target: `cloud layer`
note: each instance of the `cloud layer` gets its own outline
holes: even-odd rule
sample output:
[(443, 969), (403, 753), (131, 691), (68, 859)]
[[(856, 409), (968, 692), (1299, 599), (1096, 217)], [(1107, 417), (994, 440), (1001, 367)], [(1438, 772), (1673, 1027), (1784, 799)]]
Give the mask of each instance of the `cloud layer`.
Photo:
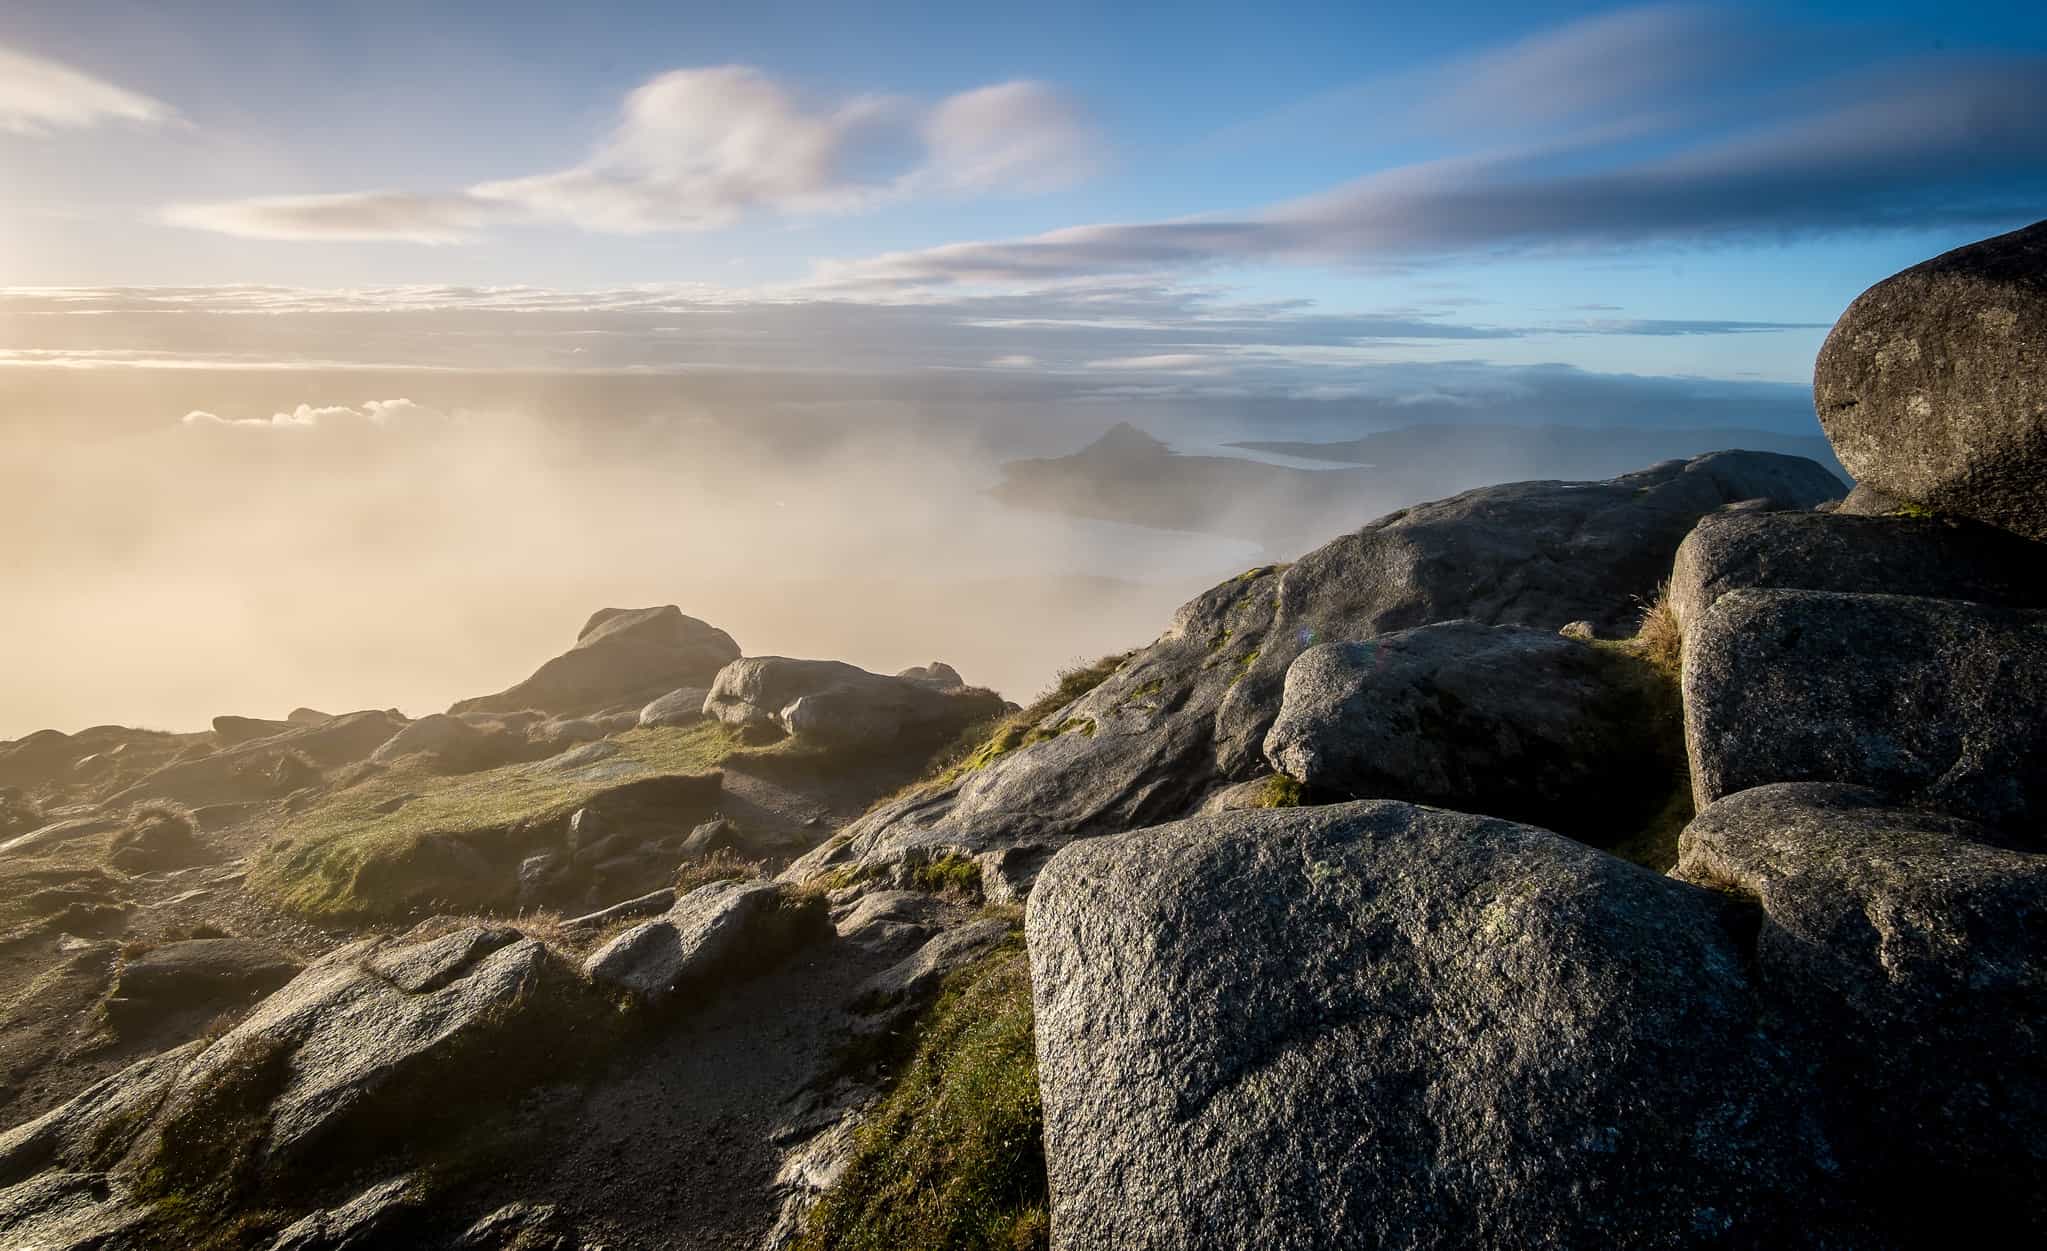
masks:
[(1520, 345), (1523, 360), (1570, 358), (1595, 339), (1752, 336), (1817, 343), (1822, 323), (1628, 318), (1608, 309), (1570, 310), (1514, 321), (1482, 321), (1452, 293), (1438, 303), (1360, 312), (1325, 311), (1306, 301), (1250, 301), (1201, 286), (1097, 283), (993, 294), (954, 293), (882, 303), (665, 286), (574, 292), (530, 288), (416, 287), (328, 291), (265, 287), (51, 289), (0, 289), (0, 344), (0, 364), (88, 367), (206, 365), (247, 369), (336, 365), (428, 370), (679, 373), (718, 368), (805, 373), (1054, 375), (1088, 387), (1150, 383), (1223, 387), (1261, 396), (1348, 387), (1393, 356), (1452, 361)]
[(73, 129), (118, 122), (157, 126), (177, 118), (172, 108), (150, 97), (115, 85), (58, 62), (0, 47), (0, 133), (41, 136), (60, 129)]
[(847, 212), (922, 190), (954, 194), (1034, 193), (1085, 177), (1101, 157), (1101, 140), (1080, 107), (1046, 84), (1019, 80), (968, 91), (926, 107), (893, 96), (867, 95), (819, 105), (753, 67), (724, 66), (669, 71), (629, 93), (612, 130), (586, 160), (572, 167), (483, 183), (449, 192), (382, 191), (268, 197), (170, 206), (164, 217), (173, 224), (253, 238), (457, 243), (497, 224), (548, 223), (618, 234), (708, 230), (729, 226), (754, 213), (796, 215)]

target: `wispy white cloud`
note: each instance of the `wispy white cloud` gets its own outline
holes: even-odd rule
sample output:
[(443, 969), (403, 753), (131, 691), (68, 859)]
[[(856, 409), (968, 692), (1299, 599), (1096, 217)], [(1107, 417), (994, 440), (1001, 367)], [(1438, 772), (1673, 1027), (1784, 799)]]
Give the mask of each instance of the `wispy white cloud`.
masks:
[(404, 397), (390, 400), (370, 400), (357, 407), (334, 405), (316, 406), (302, 402), (291, 411), (274, 413), (270, 418), (226, 418), (204, 410), (189, 411), (180, 421), (186, 427), (205, 429), (300, 431), (347, 429), (415, 429), (444, 422), (448, 415)]
[(1093, 124), (1075, 102), (1048, 84), (1034, 81), (1014, 81), (965, 92), (943, 101), (923, 122), (922, 133), (929, 152), (927, 177), (953, 189), (967, 192), (1051, 190), (1079, 181), (1095, 171), (1104, 158), (1103, 146)]
[(429, 244), (465, 243), (494, 217), (491, 206), (466, 195), (426, 195), (402, 192), (367, 192), (329, 195), (265, 197), (232, 201), (175, 205), (165, 210), (164, 219), (171, 224), (257, 239), (389, 240)]
[(883, 142), (906, 107), (883, 97), (863, 96), (825, 108), (810, 107), (791, 90), (751, 67), (730, 66), (667, 72), (631, 92), (612, 135), (589, 160), (571, 169), (476, 185), (468, 195), (517, 215), (619, 233), (709, 229), (731, 224), (750, 211), (768, 210), (793, 214), (846, 211), (885, 193), (887, 186), (864, 178), (851, 166), (862, 144)]
[(867, 95), (818, 104), (751, 66), (672, 70), (629, 93), (610, 133), (584, 161), (568, 168), (491, 181), (444, 193), (376, 192), (270, 197), (170, 206), (164, 218), (175, 224), (253, 238), (465, 242), (490, 225), (559, 223), (595, 232), (627, 234), (720, 229), (757, 212), (797, 216), (858, 211), (884, 201), (933, 190), (962, 194), (1036, 193), (1072, 182), (1094, 168), (1103, 150), (1098, 133), (1079, 106), (1045, 83), (1018, 81), (968, 91), (927, 107), (898, 97)]
[(37, 136), (56, 130), (88, 127), (114, 122), (155, 125), (176, 121), (176, 112), (163, 102), (92, 76), (70, 66), (0, 46), (0, 132)]
[(1686, 6), (1660, 6), (1594, 17), (1507, 47), (1401, 77), (1421, 94), (1401, 109), (1415, 125), (1493, 145), (1370, 173), (1322, 192), (1244, 214), (1075, 226), (1020, 238), (958, 243), (817, 264), (814, 287), (849, 297), (963, 286), (1039, 286), (1062, 281), (1147, 278), (1216, 266), (1282, 264), (1407, 266), (1445, 257), (1784, 238), (1859, 230), (1992, 225), (2034, 217), (2047, 187), (2047, 57), (1949, 54), (1891, 63), (1836, 64), (1784, 87), (1775, 36), (1741, 15)]
[(1205, 355), (1185, 353), (1162, 353), (1156, 354), (1098, 359), (1087, 362), (1087, 367), (1093, 369), (1145, 372), (1215, 372), (1225, 367), (1224, 363)]

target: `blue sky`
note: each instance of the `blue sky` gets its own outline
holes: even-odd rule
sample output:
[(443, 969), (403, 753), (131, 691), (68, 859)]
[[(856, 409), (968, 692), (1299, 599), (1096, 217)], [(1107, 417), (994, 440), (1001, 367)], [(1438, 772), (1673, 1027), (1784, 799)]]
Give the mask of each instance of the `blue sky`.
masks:
[[(977, 362), (988, 369), (1100, 367), (1165, 385), (1399, 364), (1567, 365), (1600, 372), (1802, 382), (1824, 329), (1859, 289), (1918, 258), (2038, 217), (2047, 203), (2047, 6), (2023, 3), (1687, 5), (944, 5), (116, 4), (15, 0), (0, 16), (0, 158), (11, 191), (0, 206), (0, 283), (12, 288), (179, 288), (178, 309), (207, 313), (224, 283), (305, 290), (439, 287), (438, 307), (485, 308), (475, 289), (517, 285), (597, 295), (559, 308), (616, 309), (621, 288), (671, 287), (642, 332), (692, 304), (759, 309), (916, 304), (943, 322), (971, 300), (1002, 299), (1016, 347)], [(123, 350), (133, 337), (46, 333), (38, 294), (0, 299), (15, 354)], [(1150, 343), (1056, 352), (1040, 332), (1074, 338), (1101, 310), (1151, 326)], [(1201, 328), (1220, 312), (1279, 328), (1250, 358)], [(1330, 338), (1328, 316), (1406, 322)], [(119, 322), (132, 300), (75, 303)]]

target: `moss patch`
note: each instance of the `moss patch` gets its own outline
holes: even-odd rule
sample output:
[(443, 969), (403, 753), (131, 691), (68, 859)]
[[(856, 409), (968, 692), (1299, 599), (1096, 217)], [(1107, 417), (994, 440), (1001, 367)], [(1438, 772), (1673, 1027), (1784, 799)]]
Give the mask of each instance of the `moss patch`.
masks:
[[(500, 902), (503, 883), (474, 881), (460, 860), (450, 860), (449, 839), (500, 851), (508, 863), (522, 851), (516, 833), (566, 816), (604, 790), (644, 778), (706, 773), (740, 756), (764, 758), (794, 750), (787, 742), (764, 748), (745, 748), (720, 725), (704, 724), (690, 727), (635, 730), (609, 740), (618, 750), (578, 766), (563, 766), (564, 757), (445, 777), (412, 760), (369, 773), (291, 816), (251, 868), (249, 886), (281, 905), (308, 915), (377, 916), (403, 911), (425, 892), (445, 887), (435, 898), (448, 908), (489, 908)], [(402, 898), (386, 897), (379, 887), (388, 877), (406, 888)], [(434, 880), (443, 868), (449, 881)]]
[(1266, 778), (1257, 796), (1256, 807), (1268, 809), (1301, 807), (1305, 801), (1305, 793), (1302, 784), (1290, 776), (1275, 772)]
[(857, 884), (874, 876), (877, 871), (874, 866), (862, 864), (846, 864), (827, 869), (803, 882), (803, 889), (823, 895)]
[(911, 880), (918, 889), (931, 892), (950, 892), (977, 896), (981, 889), (981, 869), (976, 861), (960, 855), (947, 855), (917, 866), (912, 872)]
[(857, 1135), (854, 1153), (839, 1181), (814, 1207), (798, 1246), (803, 1251), (1028, 1251), (1048, 1245), (1047, 1188), (1028, 963), (1019, 937), (956, 975), (922, 1023), (914, 1056)]
[(1261, 654), (1261, 650), (1255, 649), (1241, 655), (1235, 663), (1236, 672), (1230, 680), (1230, 685), (1234, 686), (1236, 682), (1241, 681), (1254, 667)]

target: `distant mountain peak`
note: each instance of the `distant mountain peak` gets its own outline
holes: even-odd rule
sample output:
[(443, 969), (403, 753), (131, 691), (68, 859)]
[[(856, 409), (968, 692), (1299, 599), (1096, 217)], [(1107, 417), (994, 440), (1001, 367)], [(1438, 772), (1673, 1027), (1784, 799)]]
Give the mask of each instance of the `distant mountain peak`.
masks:
[(1088, 457), (1105, 456), (1121, 458), (1152, 458), (1171, 454), (1168, 446), (1162, 441), (1126, 422), (1119, 422), (1080, 454)]

